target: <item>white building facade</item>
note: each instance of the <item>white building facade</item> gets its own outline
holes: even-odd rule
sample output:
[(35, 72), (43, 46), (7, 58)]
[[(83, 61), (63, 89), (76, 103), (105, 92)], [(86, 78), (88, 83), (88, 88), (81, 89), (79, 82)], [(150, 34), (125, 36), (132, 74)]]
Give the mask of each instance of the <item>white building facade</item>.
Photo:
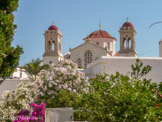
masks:
[[(53, 63), (57, 64), (59, 60), (68, 59), (69, 59), (76, 63), (81, 67), (83, 68), (86, 75), (91, 78), (96, 76), (94, 75), (104, 73), (110, 74), (114, 74), (117, 72), (125, 74), (131, 71), (131, 65), (135, 63), (138, 58), (142, 61), (144, 65), (149, 65), (153, 68), (152, 69), (150, 73), (146, 75), (146, 78), (150, 79), (154, 82), (159, 83), (162, 81), (162, 57), (162, 41), (159, 42), (159, 57), (155, 58), (151, 57), (138, 57), (138, 55), (136, 51), (136, 32), (135, 28), (132, 23), (127, 21), (120, 27), (119, 31), (120, 37), (120, 50), (116, 52), (116, 38), (111, 36), (107, 31), (101, 30), (101, 25), (99, 25), (99, 30), (97, 30), (91, 33), (85, 38), (83, 39), (84, 43), (72, 49), (69, 49), (69, 52), (63, 57), (62, 58), (61, 45), (62, 45), (61, 41), (63, 36), (55, 25), (50, 26), (48, 30), (49, 31), (45, 31), (45, 52), (43, 56), (43, 58), (44, 64), (48, 64)], [(51, 44), (52, 43), (55, 45), (53, 50), (52, 51)]]
[(105, 73), (110, 74), (116, 74), (116, 72), (118, 72), (124, 74), (128, 74), (132, 71), (131, 69), (131, 65), (136, 63), (136, 59), (140, 59), (142, 61), (143, 65), (144, 66), (149, 65), (153, 68), (152, 69), (145, 77), (145, 78), (149, 79), (153, 82), (159, 83), (162, 82), (162, 58), (156, 57), (158, 58), (146, 57), (118, 57), (120, 56), (112, 57), (103, 56), (101, 57), (90, 64), (88, 66), (86, 70), (85, 68), (85, 71), (88, 77), (92, 78), (95, 77), (96, 74), (101, 74)]

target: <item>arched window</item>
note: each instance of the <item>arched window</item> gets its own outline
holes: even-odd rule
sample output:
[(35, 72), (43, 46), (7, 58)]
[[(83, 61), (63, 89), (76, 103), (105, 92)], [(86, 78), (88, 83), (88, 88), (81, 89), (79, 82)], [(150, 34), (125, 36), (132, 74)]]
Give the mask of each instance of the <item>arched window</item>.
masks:
[(92, 55), (91, 51), (87, 50), (84, 55), (84, 68), (87, 68), (87, 65), (92, 62)]
[(108, 50), (110, 50), (110, 42), (107, 42)]
[(56, 42), (52, 41), (52, 51), (56, 50), (55, 49), (55, 43)]
[(124, 38), (123, 41), (123, 49), (127, 48), (126, 47), (126, 38)]
[(78, 66), (82, 66), (82, 59), (80, 58), (78, 58), (77, 61)]
[(129, 44), (129, 49), (131, 49), (131, 38), (127, 39), (129, 40), (128, 44), (129, 42), (128, 46)]

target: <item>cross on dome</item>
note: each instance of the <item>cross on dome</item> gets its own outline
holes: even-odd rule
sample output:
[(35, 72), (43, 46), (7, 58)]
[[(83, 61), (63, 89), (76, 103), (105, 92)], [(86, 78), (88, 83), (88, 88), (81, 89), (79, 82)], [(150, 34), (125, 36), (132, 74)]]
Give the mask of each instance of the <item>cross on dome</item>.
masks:
[(129, 19), (127, 16), (127, 23)]
[(47, 29), (50, 30), (58, 30), (57, 26), (54, 25), (54, 21), (52, 21), (52, 25)]
[(99, 30), (101, 30), (101, 23), (99, 18)]
[(54, 25), (54, 21), (52, 21), (52, 25)]

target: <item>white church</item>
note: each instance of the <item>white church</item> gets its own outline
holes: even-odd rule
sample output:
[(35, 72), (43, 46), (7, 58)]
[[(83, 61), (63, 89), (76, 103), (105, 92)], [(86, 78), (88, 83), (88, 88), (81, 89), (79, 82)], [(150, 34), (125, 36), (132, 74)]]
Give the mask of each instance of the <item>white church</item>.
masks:
[(63, 57), (62, 50), (62, 39), (63, 35), (56, 25), (52, 24), (45, 32), (44, 34), (45, 40), (45, 51), (43, 55), (43, 63), (45, 64), (49, 64), (53, 63), (56, 64), (61, 60), (65, 59), (69, 59), (78, 64), (78, 66), (83, 68), (83, 70), (87, 76), (91, 78), (95, 76), (97, 74), (103, 73), (114, 74), (117, 72), (123, 73), (124, 74), (130, 71), (131, 71), (131, 65), (135, 63), (136, 59), (140, 59), (144, 64), (145, 65), (149, 65), (153, 68), (152, 69), (149, 74), (147, 74), (146, 78), (152, 79), (152, 83), (153, 82), (159, 83), (162, 82), (162, 41), (159, 42), (159, 57), (138, 57), (138, 53), (136, 51), (136, 32), (135, 28), (132, 23), (128, 21), (128, 18), (127, 21), (121, 26), (119, 30), (120, 38), (120, 50), (116, 52), (116, 38), (111, 36), (109, 33), (104, 30), (101, 30), (101, 25), (99, 25), (99, 30), (97, 30), (93, 32), (83, 39), (84, 43), (72, 49), (69, 49), (68, 53), (66, 53)]

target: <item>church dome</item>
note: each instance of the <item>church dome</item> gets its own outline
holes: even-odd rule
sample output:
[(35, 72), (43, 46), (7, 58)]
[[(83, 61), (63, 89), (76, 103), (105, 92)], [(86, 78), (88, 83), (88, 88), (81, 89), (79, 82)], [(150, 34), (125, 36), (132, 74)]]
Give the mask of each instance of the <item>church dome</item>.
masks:
[(128, 22), (126, 22), (121, 26), (124, 27), (133, 27), (134, 28), (133, 24), (127, 21)]
[(113, 37), (107, 32), (103, 30), (98, 30), (93, 32), (85, 38), (83, 40), (90, 38), (109, 38), (116, 39)]
[(58, 30), (57, 26), (53, 25), (52, 25), (47, 29), (50, 30)]

